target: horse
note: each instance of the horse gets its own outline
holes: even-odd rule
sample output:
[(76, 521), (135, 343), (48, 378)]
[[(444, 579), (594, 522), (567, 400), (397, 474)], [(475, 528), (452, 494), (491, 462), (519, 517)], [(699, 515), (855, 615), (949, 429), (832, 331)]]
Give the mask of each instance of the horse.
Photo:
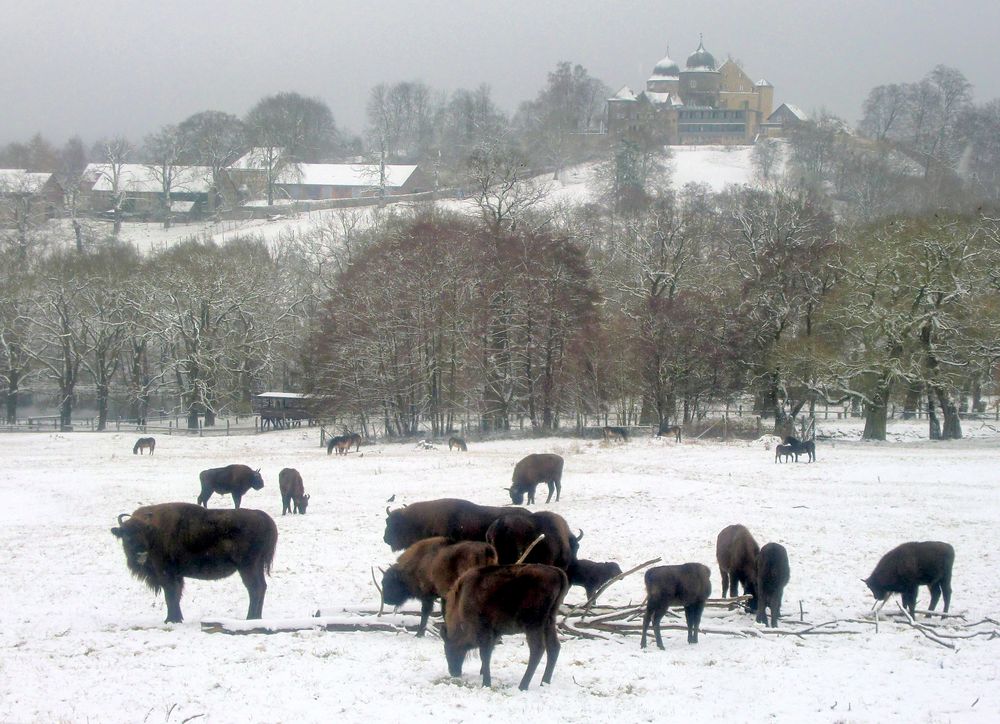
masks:
[(464, 452), (468, 450), (466, 442), (462, 437), (453, 436), (449, 438), (448, 444), (449, 450), (457, 449)]
[(151, 437), (142, 437), (138, 439), (133, 448), (133, 454), (142, 454), (142, 451), (148, 449), (151, 455), (155, 452), (155, 438)]

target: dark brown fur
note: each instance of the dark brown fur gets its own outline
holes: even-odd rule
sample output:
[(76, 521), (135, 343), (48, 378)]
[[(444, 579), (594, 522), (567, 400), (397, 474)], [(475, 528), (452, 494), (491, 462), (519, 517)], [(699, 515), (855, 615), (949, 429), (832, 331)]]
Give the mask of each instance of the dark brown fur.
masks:
[(360, 450), (360, 446), (362, 442), (362, 436), (357, 433), (349, 433), (345, 435), (349, 443), (348, 450), (350, 445), (354, 445), (356, 453)]
[(628, 442), (628, 430), (620, 427), (613, 427), (605, 426), (602, 431), (605, 442), (609, 442), (612, 440), (617, 440), (623, 442)]
[(558, 502), (561, 491), (561, 478), (563, 470), (564, 461), (562, 457), (554, 454), (531, 454), (519, 461), (514, 468), (512, 479), (513, 484), (509, 490), (512, 502), (516, 505), (521, 505), (527, 493), (527, 504), (533, 504), (535, 500), (535, 491), (537, 484), (545, 482), (548, 487), (548, 496), (545, 503), (550, 502), (554, 491)]
[(787, 462), (794, 453), (794, 449), (792, 445), (784, 444), (778, 444), (775, 448), (775, 463), (782, 462)]
[(486, 541), (494, 546), (497, 552), (499, 564), (506, 565), (515, 563), (539, 535), (544, 534), (545, 538), (533, 548), (524, 562), (551, 565), (566, 570), (576, 558), (578, 543), (577, 537), (572, 534), (567, 523), (560, 515), (548, 511), (526, 514), (520, 513), (511, 513), (498, 518), (491, 524), (485, 535)]
[(388, 605), (397, 606), (414, 597), (421, 601), (421, 619), (416, 636), (423, 636), (435, 598), (441, 598), (443, 610), (447, 592), (462, 573), (473, 568), (497, 564), (497, 555), (492, 546), (484, 542), (466, 541), (455, 541), (442, 537), (433, 537), (416, 542), (404, 551), (396, 562), (384, 573), (382, 581), (383, 599)]
[(386, 524), (383, 540), (395, 551), (405, 549), (417, 541), (434, 536), (441, 536), (457, 540), (472, 540), (485, 541), (487, 528), (500, 516), (515, 513), (527, 515), (528, 511), (522, 508), (481, 506), (466, 500), (448, 498), (414, 503), (387, 513)]
[(771, 629), (777, 627), (783, 595), (783, 591), (790, 578), (790, 571), (787, 550), (781, 545), (773, 542), (766, 544), (761, 548), (757, 558), (756, 567), (756, 588), (758, 601), (756, 621), (762, 623), (767, 623), (766, 609), (770, 608), (771, 613), (770, 622)]
[(224, 467), (204, 470), (200, 473), (201, 491), (196, 502), (207, 508), (207, 502), (214, 492), (221, 495), (230, 494), (233, 500), (234, 507), (238, 509), (242, 498), (250, 488), (260, 490), (265, 486), (259, 470), (254, 470), (245, 465), (235, 464)]
[(468, 571), (460, 577), (448, 594), (444, 626), (442, 633), (449, 672), (452, 676), (461, 676), (464, 658), (470, 649), (479, 647), (483, 687), (491, 686), (490, 658), (495, 644), (499, 636), (525, 632), (528, 643), (529, 660), (518, 689), (526, 690), (544, 652), (547, 657), (541, 684), (550, 683), (560, 648), (556, 627), (556, 614), (569, 586), (566, 574), (560, 569), (547, 565), (526, 564), (515, 566), (489, 566)]
[(665, 421), (660, 424), (657, 432), (656, 437), (661, 437), (665, 435), (672, 435), (677, 443), (681, 443), (682, 431), (682, 427), (679, 425), (670, 425)]
[(730, 596), (735, 597), (739, 595), (737, 584), (742, 584), (744, 593), (752, 596), (749, 606), (749, 611), (756, 611), (756, 560), (760, 547), (745, 526), (737, 524), (726, 527), (719, 534), (717, 540), (717, 559), (721, 574), (723, 597)]
[(289, 512), (305, 514), (311, 496), (305, 494), (303, 481), (301, 475), (296, 469), (284, 468), (279, 473), (279, 488), (282, 501), (282, 516)]
[(135, 454), (142, 454), (142, 451), (148, 449), (151, 455), (153, 455), (155, 451), (155, 444), (156, 446), (155, 438), (151, 437), (140, 437), (134, 445), (133, 452)]
[(684, 606), (687, 629), (687, 640), (690, 645), (698, 642), (698, 629), (706, 601), (711, 594), (710, 572), (707, 566), (699, 563), (686, 563), (679, 565), (652, 567), (645, 572), (645, 584), (647, 592), (647, 604), (644, 616), (642, 636), (640, 646), (645, 649), (649, 624), (652, 620), (655, 638), (658, 648), (664, 649), (660, 627), (661, 621), (670, 605)]
[(934, 611), (939, 598), (943, 595), (945, 613), (949, 610), (952, 589), (951, 582), (954, 559), (954, 548), (948, 543), (937, 541), (906, 542), (891, 550), (882, 557), (869, 577), (864, 580), (876, 599), (883, 599), (892, 593), (901, 593), (903, 607), (908, 609), (912, 617), (915, 613), (915, 607), (919, 585), (928, 585), (931, 597), (929, 610)]
[(457, 449), (461, 451), (466, 451), (468, 450), (466, 442), (462, 437), (453, 436), (449, 438), (448, 446), (450, 451), (454, 449)]
[(238, 571), (249, 594), (248, 619), (261, 618), (263, 602), (267, 587), (265, 575), (270, 573), (277, 540), (277, 529), (271, 517), (259, 510), (208, 510), (190, 503), (167, 503), (137, 508), (123, 523), (119, 515), (119, 526), (111, 529), (112, 534), (122, 541), (128, 567), (134, 576), (145, 583), (157, 594), (162, 589), (166, 598), (168, 623), (183, 621), (180, 603), (185, 577), (215, 581)]
[(588, 600), (592, 599), (600, 587), (613, 578), (623, 572), (617, 562), (596, 562), (584, 559), (578, 559), (571, 563), (567, 570), (570, 585), (578, 585), (585, 589)]

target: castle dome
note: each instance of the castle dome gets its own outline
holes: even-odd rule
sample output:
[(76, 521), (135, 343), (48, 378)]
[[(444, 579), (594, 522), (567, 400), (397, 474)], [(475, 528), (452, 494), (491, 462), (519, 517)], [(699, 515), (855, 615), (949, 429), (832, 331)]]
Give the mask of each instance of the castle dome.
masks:
[(700, 39), (698, 49), (687, 58), (686, 65), (686, 70), (703, 70), (716, 71), (716, 63), (714, 58), (704, 47)]
[(669, 48), (667, 53), (654, 67), (651, 77), (652, 79), (675, 78), (679, 77), (680, 69), (678, 64), (669, 57)]

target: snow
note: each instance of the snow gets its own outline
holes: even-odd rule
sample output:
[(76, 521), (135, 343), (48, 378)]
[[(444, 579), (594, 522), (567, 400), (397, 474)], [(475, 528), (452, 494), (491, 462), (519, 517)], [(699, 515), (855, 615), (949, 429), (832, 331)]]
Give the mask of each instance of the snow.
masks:
[[(122, 164), (119, 170), (119, 189), (136, 193), (161, 193), (163, 189), (162, 173), (156, 165), (136, 164)], [(175, 193), (207, 193), (212, 185), (212, 175), (211, 168), (206, 166), (174, 166), (171, 189)], [(86, 167), (84, 177), (95, 179), (93, 191), (113, 191), (113, 170), (111, 164), (92, 163)]]
[(39, 193), (54, 174), (47, 172), (30, 172), (24, 169), (14, 169), (0, 168), (0, 193)]
[[(280, 173), (278, 183), (284, 184), (308, 186), (378, 186), (380, 174), (379, 164), (326, 164), (302, 163), (291, 165)], [(403, 186), (416, 169), (416, 165), (385, 164), (384, 169), (386, 187), (394, 188)]]
[[(858, 443), (855, 423), (822, 422), (816, 463), (776, 465), (767, 441), (721, 443), (687, 440), (679, 444), (636, 434), (627, 445), (572, 438), (479, 442), (469, 435), (469, 453), (414, 449), (413, 444), (370, 444), (347, 456), (326, 456), (316, 429), (216, 438), (158, 436), (155, 456), (132, 456), (135, 433), (8, 434), (0, 436), (0, 549), (0, 617), (0, 721), (212, 721), (470, 721), (474, 720), (647, 721), (995, 721), (1000, 701), (998, 641), (962, 640), (954, 653), (902, 626), (860, 627), (862, 633), (838, 636), (735, 638), (704, 633), (693, 647), (676, 631), (665, 632), (666, 651), (640, 650), (636, 636), (600, 642), (565, 638), (551, 686), (516, 690), (527, 659), (523, 636), (507, 636), (493, 655), (493, 690), (481, 689), (477, 661), (469, 657), (461, 680), (448, 677), (440, 639), (388, 632), (334, 633), (318, 629), (239, 636), (201, 632), (201, 620), (242, 619), (248, 600), (237, 575), (218, 582), (188, 581), (182, 603), (186, 623), (166, 626), (164, 601), (128, 575), (120, 544), (109, 532), (118, 514), (154, 502), (195, 499), (199, 470), (238, 461), (261, 467), (267, 487), (248, 493), (243, 505), (269, 511), (280, 527), (277, 555), (264, 608), (265, 624), (306, 623), (318, 612), (340, 621), (377, 604), (369, 568), (395, 559), (382, 540), (386, 500), (395, 494), (394, 505), (438, 497), (462, 497), (488, 504), (503, 503), (513, 463), (528, 452), (555, 452), (566, 458), (561, 501), (547, 506), (585, 532), (580, 556), (630, 565), (661, 555), (665, 564), (696, 560), (709, 565), (718, 595), (714, 537), (726, 525), (742, 521), (762, 543), (775, 540), (788, 548), (793, 576), (785, 592), (785, 616), (796, 619), (800, 600), (811, 623), (864, 615), (873, 602), (862, 581), (883, 553), (904, 540), (945, 539), (957, 549), (952, 610), (973, 619), (999, 616), (994, 583), (1000, 559), (996, 534), (1000, 520), (997, 477), (1000, 437), (987, 423), (966, 424), (978, 437), (948, 443), (917, 439), (927, 422), (894, 423), (890, 430), (899, 443)], [(281, 517), (276, 476), (286, 465), (298, 468), (312, 497), (309, 515)], [(644, 596), (641, 573), (622, 580), (605, 594), (606, 603), (639, 602)], [(746, 614), (709, 611), (702, 622), (707, 627), (757, 627)], [(230, 500), (213, 497), (210, 507), (229, 507)], [(582, 590), (573, 588), (567, 601), (582, 601)], [(923, 587), (918, 606), (929, 600)]]

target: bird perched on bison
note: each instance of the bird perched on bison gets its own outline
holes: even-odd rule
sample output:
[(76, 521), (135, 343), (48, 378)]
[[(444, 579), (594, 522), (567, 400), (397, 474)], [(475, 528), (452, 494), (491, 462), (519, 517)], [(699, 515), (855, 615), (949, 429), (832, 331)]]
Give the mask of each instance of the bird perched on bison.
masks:
[(949, 610), (952, 589), (951, 583), (955, 549), (948, 543), (937, 541), (903, 543), (882, 556), (869, 578), (863, 579), (876, 600), (886, 600), (893, 593), (900, 593), (903, 605), (913, 617), (919, 585), (928, 585), (931, 597), (929, 610), (933, 611), (940, 597), (944, 599), (944, 613)]

